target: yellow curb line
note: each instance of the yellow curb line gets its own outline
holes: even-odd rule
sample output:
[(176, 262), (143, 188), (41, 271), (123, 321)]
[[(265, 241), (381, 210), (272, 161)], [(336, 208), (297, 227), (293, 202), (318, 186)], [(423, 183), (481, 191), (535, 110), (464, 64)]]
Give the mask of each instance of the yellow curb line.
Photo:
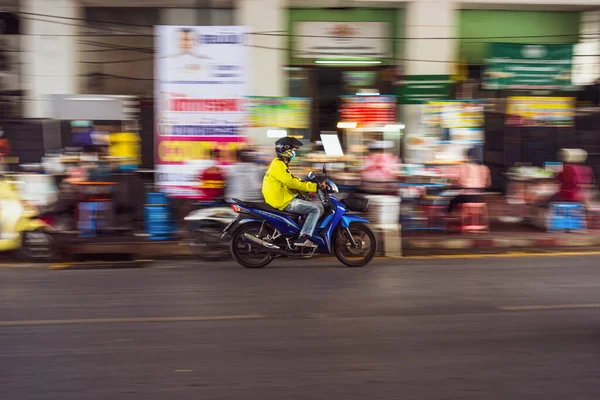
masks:
[(594, 303), (587, 303), (582, 304), (570, 304), (548, 305), (539, 305), (517, 306), (506, 306), (496, 307), (500, 310), (505, 311), (522, 311), (543, 310), (566, 309), (579, 309), (600, 308), (600, 304)]
[(255, 319), (263, 319), (267, 317), (262, 314), (245, 314), (243, 315), (200, 316), (176, 317), (159, 317), (137, 318), (112, 318), (90, 319), (76, 319), (54, 320), (39, 320), (5, 321), (0, 321), (0, 327), (28, 326), (51, 325), (88, 324), (99, 324), (122, 323), (149, 323), (160, 322), (164, 323), (173, 322), (189, 322), (212, 321), (232, 320)]
[(48, 268), (52, 270), (57, 270), (68, 269), (73, 266), (84, 265), (107, 264), (117, 265), (122, 264), (141, 263), (145, 263), (152, 262), (155, 260), (147, 259), (138, 259), (140, 260), (122, 261), (87, 261), (66, 263), (52, 264)]
[(539, 253), (516, 252), (492, 254), (486, 254), (442, 255), (416, 256), (406, 256), (405, 259), (474, 259), (487, 258), (511, 258), (534, 257), (549, 257), (572, 256), (579, 256), (600, 255), (600, 251), (577, 252)]

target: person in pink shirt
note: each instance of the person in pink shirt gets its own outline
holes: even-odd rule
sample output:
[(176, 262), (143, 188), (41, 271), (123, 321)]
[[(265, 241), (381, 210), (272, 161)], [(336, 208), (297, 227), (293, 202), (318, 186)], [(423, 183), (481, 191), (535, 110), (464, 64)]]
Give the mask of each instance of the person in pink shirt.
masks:
[(457, 187), (459, 188), (461, 193), (450, 201), (448, 208), (449, 213), (453, 211), (457, 204), (474, 203), (479, 203), (483, 202), (481, 195), (485, 189), (491, 186), (491, 176), (489, 168), (483, 164), (481, 157), (478, 157), (476, 148), (472, 148), (467, 151), (467, 162), (458, 167)]
[(385, 153), (385, 149), (393, 147), (393, 143), (387, 142), (373, 142), (368, 146), (371, 153), (367, 158), (365, 165), (361, 172), (361, 177), (363, 181), (396, 181), (396, 172), (400, 163), (400, 159), (396, 156), (389, 153)]

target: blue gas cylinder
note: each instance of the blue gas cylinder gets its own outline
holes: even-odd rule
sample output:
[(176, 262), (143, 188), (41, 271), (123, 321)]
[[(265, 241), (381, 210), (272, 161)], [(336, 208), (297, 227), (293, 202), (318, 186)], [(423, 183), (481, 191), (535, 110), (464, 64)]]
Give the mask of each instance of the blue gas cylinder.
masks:
[(172, 239), (175, 228), (174, 220), (170, 202), (166, 195), (163, 193), (152, 192), (147, 194), (147, 202), (145, 206), (145, 221), (146, 233), (150, 235), (150, 240), (168, 240)]

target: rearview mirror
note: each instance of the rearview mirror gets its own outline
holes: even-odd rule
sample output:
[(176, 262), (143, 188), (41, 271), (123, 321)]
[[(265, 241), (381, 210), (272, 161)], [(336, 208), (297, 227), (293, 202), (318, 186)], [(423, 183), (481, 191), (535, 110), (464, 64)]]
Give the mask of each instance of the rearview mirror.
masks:
[(309, 180), (314, 180), (316, 177), (317, 176), (313, 173), (315, 172), (310, 171), (307, 176)]
[(323, 174), (327, 175), (325, 174), (327, 174), (326, 164), (323, 164)]

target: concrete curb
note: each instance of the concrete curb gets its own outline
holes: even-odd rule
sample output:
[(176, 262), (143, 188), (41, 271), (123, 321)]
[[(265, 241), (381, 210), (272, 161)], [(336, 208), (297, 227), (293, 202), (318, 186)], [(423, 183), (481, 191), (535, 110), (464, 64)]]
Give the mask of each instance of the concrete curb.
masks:
[(539, 249), (550, 248), (588, 248), (600, 246), (600, 235), (596, 234), (578, 234), (575, 233), (563, 236), (537, 237), (498, 237), (468, 238), (426, 237), (422, 238), (414, 237), (403, 239), (403, 247), (404, 251), (419, 251), (435, 249), (450, 250), (454, 251), (459, 250), (470, 250), (475, 251), (485, 249), (516, 249), (535, 248)]

